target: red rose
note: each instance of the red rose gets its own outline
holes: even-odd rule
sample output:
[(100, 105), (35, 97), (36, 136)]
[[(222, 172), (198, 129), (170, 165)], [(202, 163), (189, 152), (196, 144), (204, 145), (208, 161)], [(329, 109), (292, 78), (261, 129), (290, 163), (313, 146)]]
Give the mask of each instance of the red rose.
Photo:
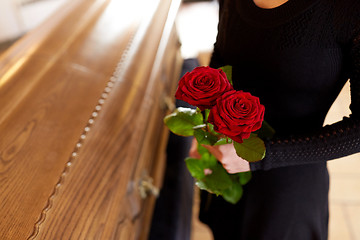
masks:
[(225, 135), (237, 142), (242, 143), (244, 139), (248, 138), (250, 135), (250, 133), (260, 129), (264, 118), (264, 106), (260, 104), (259, 98), (251, 95), (250, 93), (239, 91), (231, 90), (233, 91), (226, 92), (222, 97), (218, 99), (216, 104), (211, 110), (208, 118), (208, 122), (213, 124), (216, 131)]
[(209, 109), (215, 105), (218, 98), (226, 92), (233, 89), (224, 72), (220, 69), (216, 69), (208, 67), (197, 67), (190, 72), (187, 72), (180, 80), (178, 86), (175, 96), (177, 99), (182, 100), (192, 105), (197, 107), (201, 110)]

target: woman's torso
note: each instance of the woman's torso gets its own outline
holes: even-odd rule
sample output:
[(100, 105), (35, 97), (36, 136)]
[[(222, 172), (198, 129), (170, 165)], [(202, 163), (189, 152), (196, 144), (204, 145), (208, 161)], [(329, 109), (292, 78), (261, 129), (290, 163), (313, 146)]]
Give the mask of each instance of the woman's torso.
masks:
[(321, 127), (328, 111), (349, 76), (345, 66), (348, 58), (348, 45), (337, 36), (334, 10), (334, 6), (329, 4), (327, 0), (291, 0), (273, 9), (261, 9), (251, 0), (226, 0), (220, 2), (221, 12), (219, 22), (219, 30), (212, 65), (232, 65), (234, 85), (236, 89), (250, 92), (254, 95), (258, 96), (266, 108), (265, 118), (276, 130), (279, 135), (285, 135), (309, 132)]

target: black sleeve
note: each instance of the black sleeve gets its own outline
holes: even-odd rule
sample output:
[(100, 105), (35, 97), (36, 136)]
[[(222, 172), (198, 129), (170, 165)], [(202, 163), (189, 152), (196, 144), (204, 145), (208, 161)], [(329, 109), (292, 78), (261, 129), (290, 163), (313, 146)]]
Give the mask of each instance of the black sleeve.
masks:
[(351, 49), (351, 74), (350, 78), (351, 92), (351, 104), (350, 106), (351, 114), (349, 118), (345, 118), (341, 121), (324, 127), (312, 135), (273, 139), (266, 142), (266, 157), (261, 161), (250, 164), (252, 171), (259, 170), (268, 170), (273, 168), (323, 162), (345, 156), (360, 152), (360, 37), (353, 39), (353, 45)]

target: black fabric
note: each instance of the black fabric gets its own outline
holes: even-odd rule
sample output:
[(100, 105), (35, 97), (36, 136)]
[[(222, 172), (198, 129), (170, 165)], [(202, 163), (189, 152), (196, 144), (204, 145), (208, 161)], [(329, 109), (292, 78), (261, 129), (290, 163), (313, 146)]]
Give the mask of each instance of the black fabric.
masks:
[(328, 174), (324, 163), (319, 164), (304, 165), (293, 167), (280, 168), (268, 171), (258, 171), (253, 173), (253, 178), (248, 184), (244, 186), (244, 194), (239, 203), (235, 205), (228, 203), (221, 198), (203, 191), (201, 193), (200, 220), (208, 224), (212, 230), (215, 240), (326, 240), (328, 229)]
[[(211, 66), (216, 67), (224, 65), (233, 65), (234, 88), (248, 91), (257, 96), (265, 106), (265, 120), (276, 129), (277, 135), (272, 141), (267, 141), (267, 156), (262, 162), (250, 164), (252, 170), (266, 170), (279, 167), (322, 162), (355, 153), (360, 152), (360, 56), (359, 52), (360, 46), (360, 1), (356, 0), (339, 1), (331, 0), (290, 0), (276, 9), (262, 9), (257, 7), (252, 0), (242, 0), (238, 1), (220, 1), (220, 18), (218, 35)], [(350, 118), (330, 126), (322, 127), (326, 114), (349, 77), (351, 85), (351, 108), (352, 114)]]
[[(163, 186), (161, 190), (155, 206), (149, 238), (149, 240), (190, 240), (193, 197), (193, 191), (194, 181), (187, 169), (184, 160), (188, 155), (191, 144), (192, 138), (188, 137), (181, 137), (171, 133), (169, 137), (167, 148), (167, 154), (166, 167)], [(185, 59), (182, 68), (182, 75), (192, 70), (199, 65), (197, 59)], [(176, 107), (187, 107), (194, 108), (194, 107), (181, 100), (176, 100)]]
[[(201, 196), (200, 219), (212, 228), (216, 240), (222, 239), (253, 240), (261, 239), (268, 240), (318, 240), (327, 239), (328, 203), (328, 194), (329, 182), (326, 161), (359, 152), (360, 144), (360, 0), (291, 0), (274, 9), (262, 9), (256, 6), (252, 0), (220, 0), (220, 14), (217, 39), (210, 65), (216, 67), (232, 64), (234, 87), (239, 90), (248, 91), (257, 96), (265, 106), (265, 120), (276, 129), (276, 137), (265, 141), (267, 150), (265, 159), (257, 163), (251, 163), (253, 178), (245, 188), (243, 197), (237, 205), (228, 204), (221, 198), (202, 192)], [(338, 123), (323, 127), (324, 117), (349, 77), (351, 86), (351, 115)]]

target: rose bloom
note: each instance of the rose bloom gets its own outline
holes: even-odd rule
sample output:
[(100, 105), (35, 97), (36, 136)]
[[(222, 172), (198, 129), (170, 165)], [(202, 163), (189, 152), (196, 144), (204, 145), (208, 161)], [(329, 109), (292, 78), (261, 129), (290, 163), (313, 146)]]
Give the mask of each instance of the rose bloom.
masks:
[(237, 142), (242, 143), (244, 139), (249, 138), (251, 133), (261, 128), (264, 117), (264, 113), (265, 109), (263, 105), (261, 105), (258, 97), (253, 96), (249, 93), (241, 91), (232, 90), (226, 93), (218, 99), (216, 104), (210, 111), (208, 122), (214, 125), (214, 130), (227, 136)]
[(180, 80), (178, 86), (175, 96), (177, 99), (182, 100), (192, 105), (197, 107), (201, 110), (209, 109), (215, 105), (217, 99), (227, 91), (233, 90), (232, 86), (228, 80), (225, 73), (220, 69), (216, 69), (208, 67), (195, 67), (191, 72), (187, 72)]

